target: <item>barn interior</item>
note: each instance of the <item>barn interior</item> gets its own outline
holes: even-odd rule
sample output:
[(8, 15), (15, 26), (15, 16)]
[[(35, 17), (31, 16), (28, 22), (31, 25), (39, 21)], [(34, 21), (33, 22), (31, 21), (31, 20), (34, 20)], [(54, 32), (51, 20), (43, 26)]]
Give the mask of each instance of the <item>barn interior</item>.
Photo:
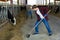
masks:
[[(0, 0), (0, 40), (60, 40), (60, 0)], [(32, 12), (32, 14), (30, 14), (28, 13), (29, 10), (34, 11), (30, 9), (30, 6), (32, 6), (32, 5), (37, 5), (40, 9), (43, 10), (42, 12), (46, 11), (45, 9), (47, 9), (48, 8), (50, 10), (51, 10), (50, 13), (48, 14), (48, 17), (47, 19), (49, 23), (53, 33), (52, 36), (48, 36), (48, 34), (46, 29), (43, 23), (42, 23), (39, 25), (39, 34), (36, 35), (32, 35), (34, 33), (35, 30), (34, 29), (29, 38), (26, 37), (26, 35), (28, 35), (28, 33), (30, 33), (33, 28), (34, 28), (34, 25), (37, 19), (36, 16), (34, 12)], [(11, 13), (16, 18), (16, 25), (13, 25), (11, 22), (11, 21), (9, 21), (8, 16), (9, 13)], [(8, 12), (8, 10), (10, 11)], [(44, 9), (44, 8), (46, 8)], [(48, 12), (48, 10), (47, 11)]]

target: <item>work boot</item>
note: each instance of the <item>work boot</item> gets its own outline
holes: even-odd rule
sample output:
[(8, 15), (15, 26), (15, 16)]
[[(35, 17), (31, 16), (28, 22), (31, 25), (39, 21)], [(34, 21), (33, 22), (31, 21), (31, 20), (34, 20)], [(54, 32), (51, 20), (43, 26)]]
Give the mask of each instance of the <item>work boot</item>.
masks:
[(49, 36), (52, 36), (53, 33), (51, 33), (53, 32), (49, 33)]

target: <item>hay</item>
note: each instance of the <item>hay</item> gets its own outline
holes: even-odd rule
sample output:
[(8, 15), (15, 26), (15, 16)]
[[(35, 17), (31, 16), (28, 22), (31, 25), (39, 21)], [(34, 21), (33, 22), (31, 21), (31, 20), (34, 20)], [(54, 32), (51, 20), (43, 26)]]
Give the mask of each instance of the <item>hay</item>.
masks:
[(26, 18), (25, 20), (25, 14), (24, 13), (26, 12), (22, 11), (21, 13), (17, 15), (16, 20), (17, 18), (17, 22), (16, 26), (11, 25), (13, 24), (8, 23), (3, 26), (0, 30), (0, 40), (23, 40), (22, 35), (22, 33), (20, 29), (25, 22)]

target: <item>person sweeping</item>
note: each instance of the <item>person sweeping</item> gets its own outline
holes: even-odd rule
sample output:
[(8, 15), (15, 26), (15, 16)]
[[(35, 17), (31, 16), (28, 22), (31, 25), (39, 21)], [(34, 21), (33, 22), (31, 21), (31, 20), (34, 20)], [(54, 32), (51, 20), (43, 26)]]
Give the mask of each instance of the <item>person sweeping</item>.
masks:
[[(34, 5), (32, 6), (32, 10), (34, 10), (35, 11), (37, 16), (37, 20), (35, 24), (36, 25), (41, 19), (43, 23), (44, 23), (49, 34), (50, 37), (52, 35), (52, 31), (48, 22), (48, 20), (46, 20), (46, 19), (40, 11), (38, 6)], [(39, 32), (38, 28), (39, 30), (38, 26), (39, 26), (38, 24), (36, 28), (35, 26), (35, 33), (33, 34), (39, 34)]]

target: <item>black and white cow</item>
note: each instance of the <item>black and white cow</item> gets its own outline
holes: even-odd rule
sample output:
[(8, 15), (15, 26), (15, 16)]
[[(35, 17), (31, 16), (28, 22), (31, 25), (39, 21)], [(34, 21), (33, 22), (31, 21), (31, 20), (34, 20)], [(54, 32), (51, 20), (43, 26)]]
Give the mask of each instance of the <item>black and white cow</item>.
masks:
[(12, 25), (16, 25), (16, 18), (11, 14), (9, 10), (8, 11), (7, 15), (8, 13), (8, 17), (9, 21), (10, 21), (14, 24)]

